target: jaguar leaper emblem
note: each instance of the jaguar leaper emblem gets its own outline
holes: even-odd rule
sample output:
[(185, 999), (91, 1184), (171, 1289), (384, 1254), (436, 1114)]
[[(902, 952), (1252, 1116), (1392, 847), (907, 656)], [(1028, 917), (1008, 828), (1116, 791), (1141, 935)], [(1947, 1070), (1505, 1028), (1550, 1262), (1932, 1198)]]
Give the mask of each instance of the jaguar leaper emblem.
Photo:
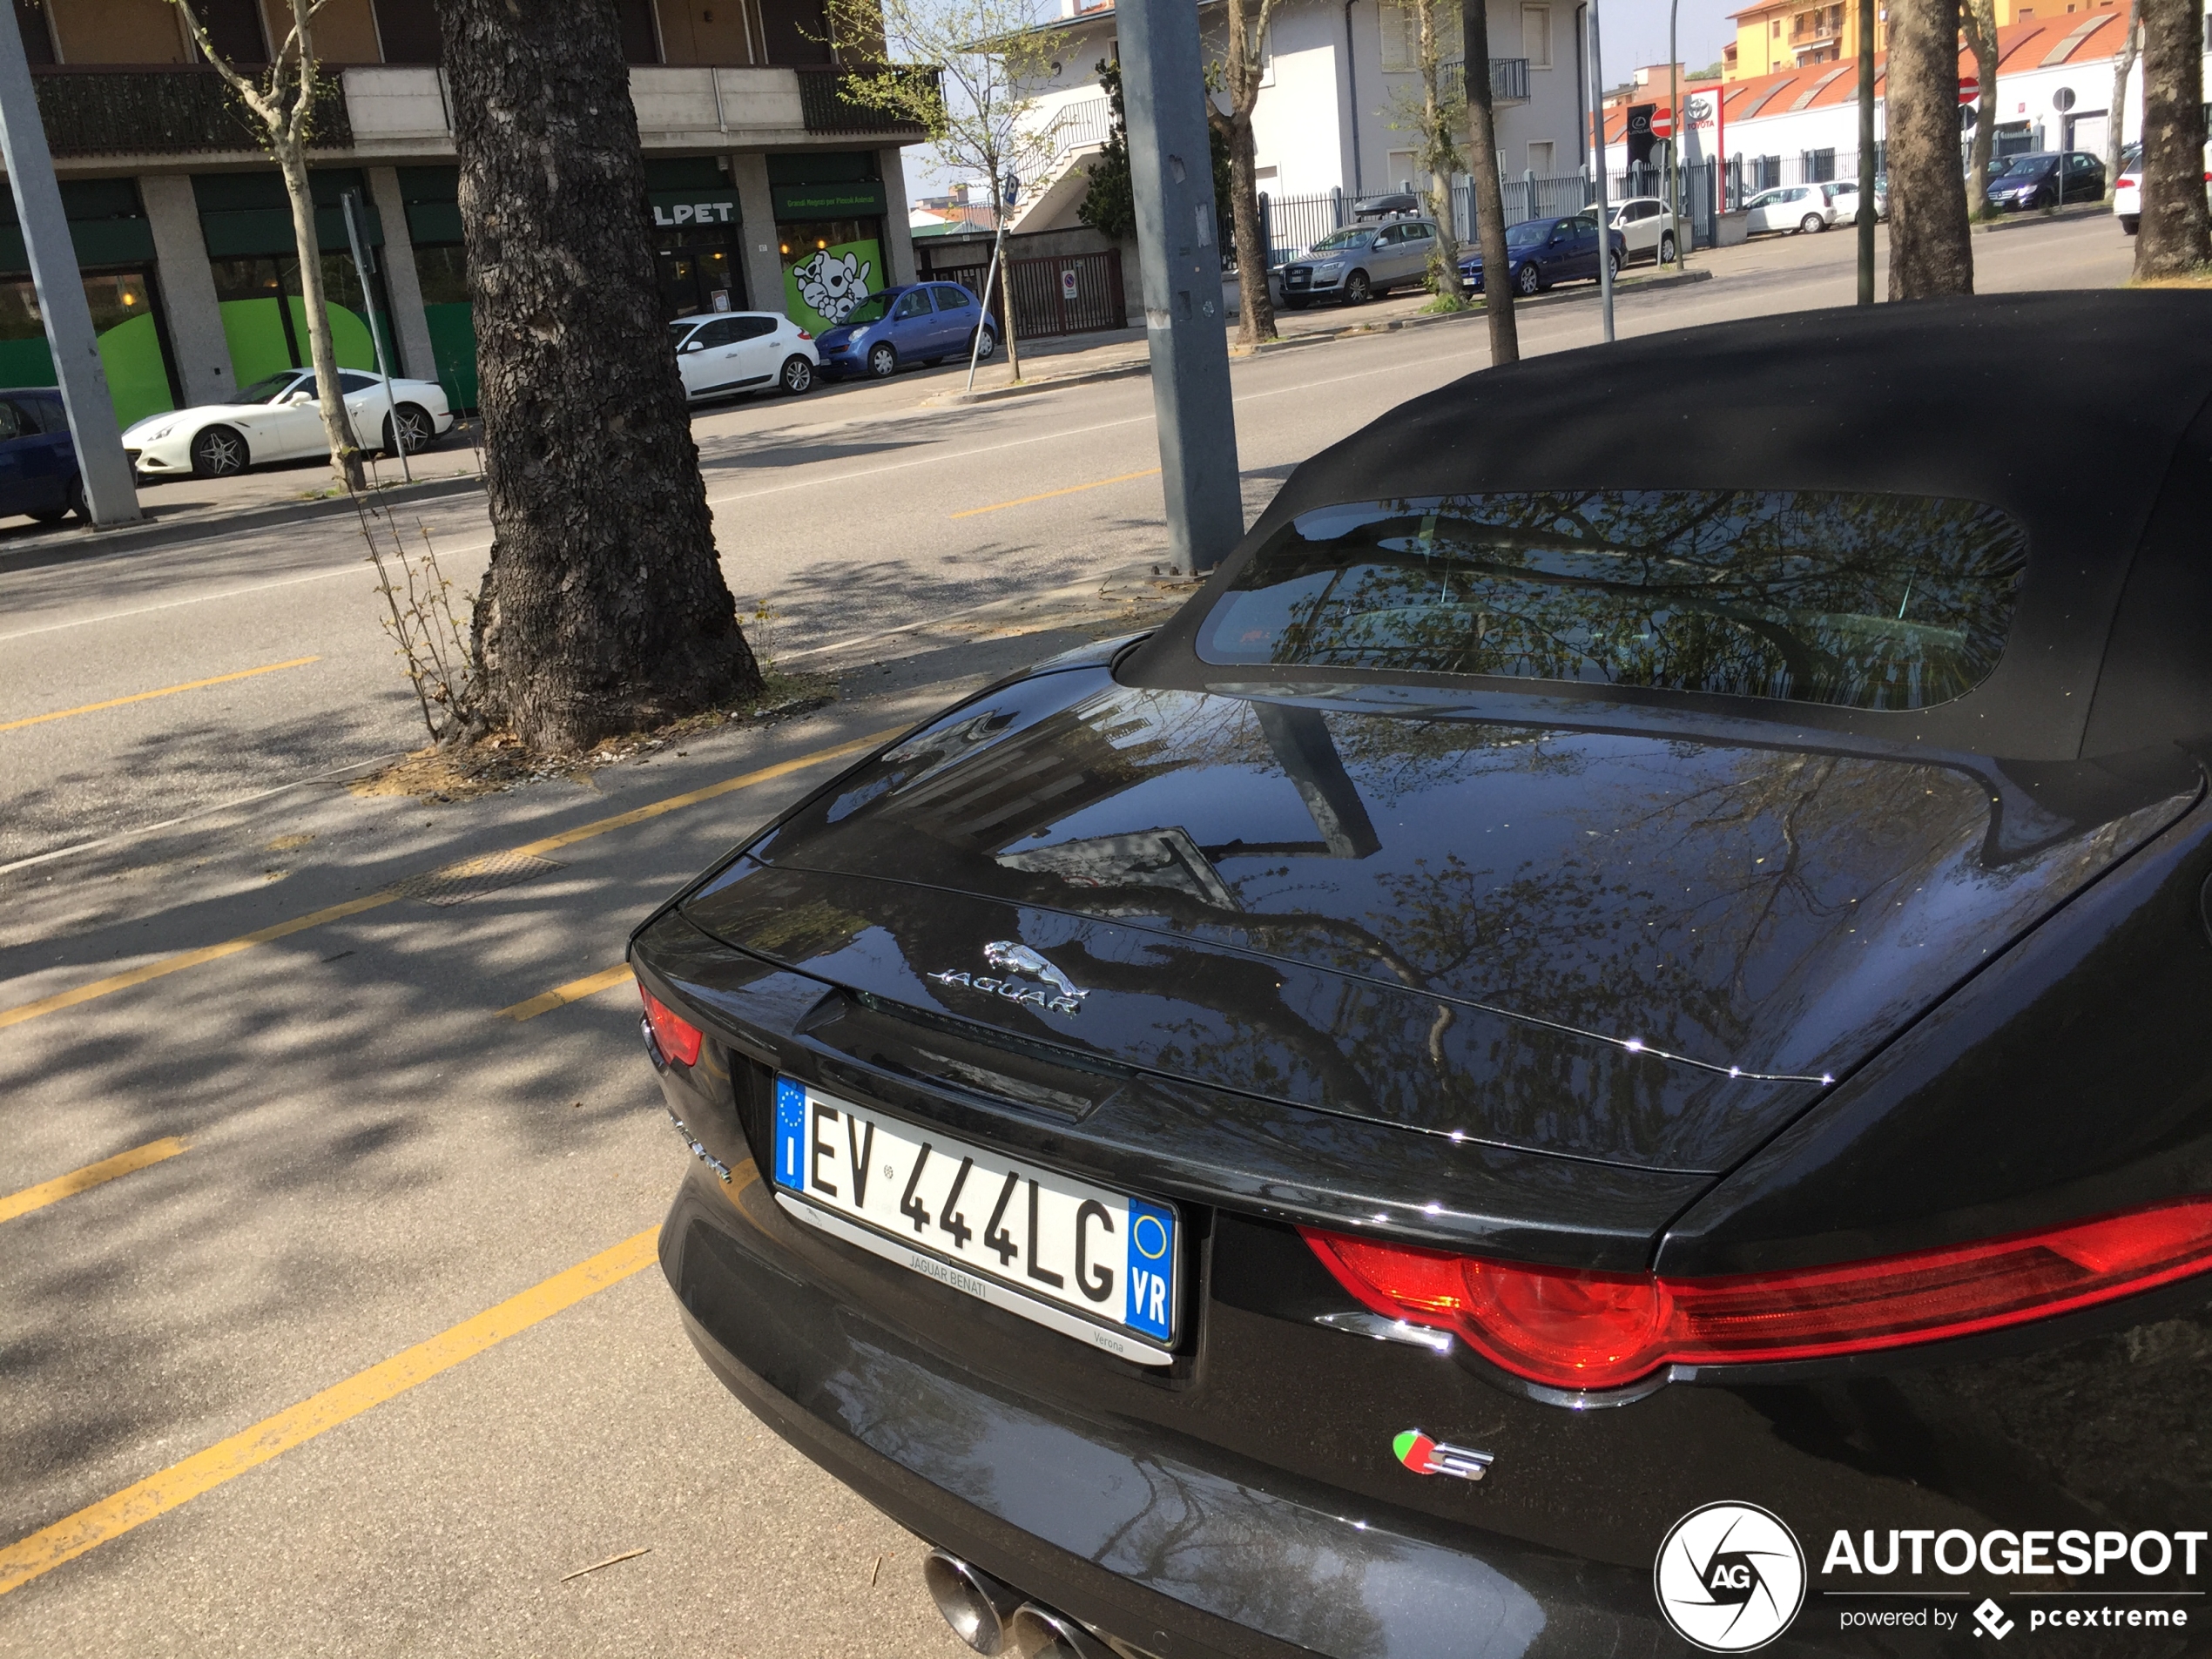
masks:
[(1077, 1014), (1089, 991), (1077, 988), (1065, 974), (1035, 950), (1015, 941), (992, 941), (984, 947), (985, 964), (1006, 975), (1025, 975), (1028, 981), (1042, 981), (1042, 986), (1014, 978), (972, 974), (963, 970), (942, 970), (926, 976), (947, 986), (957, 984), (1001, 996), (1021, 1003), (1069, 1015)]

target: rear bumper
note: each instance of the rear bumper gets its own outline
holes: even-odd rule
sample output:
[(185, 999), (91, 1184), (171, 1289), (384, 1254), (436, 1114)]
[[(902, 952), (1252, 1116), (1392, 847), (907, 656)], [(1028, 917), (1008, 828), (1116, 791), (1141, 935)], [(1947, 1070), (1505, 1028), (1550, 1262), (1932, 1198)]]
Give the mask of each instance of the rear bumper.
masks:
[[(1671, 1655), (1681, 1646), (1656, 1617), (1646, 1572), (1575, 1559), (1391, 1510), (1358, 1494), (1315, 1487), (1153, 1425), (1048, 1402), (968, 1371), (886, 1326), (792, 1258), (786, 1220), (748, 1163), (727, 1188), (700, 1168), (681, 1190), (661, 1234), (661, 1261), (693, 1343), (724, 1384), (772, 1429), (903, 1525), (1040, 1600), (1163, 1659), (1377, 1659), (1451, 1654), (1457, 1659)], [(1810, 1652), (1787, 1637), (1770, 1654)]]

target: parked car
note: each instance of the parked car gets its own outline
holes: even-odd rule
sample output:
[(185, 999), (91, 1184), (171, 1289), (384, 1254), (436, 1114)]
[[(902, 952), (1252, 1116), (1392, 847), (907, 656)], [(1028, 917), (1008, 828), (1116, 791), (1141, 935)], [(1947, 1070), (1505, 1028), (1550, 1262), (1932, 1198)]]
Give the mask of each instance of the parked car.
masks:
[(1392, 218), (1375, 224), (1358, 223), (1320, 238), (1301, 256), (1285, 265), (1280, 276), (1284, 306), (1293, 310), (1305, 308), (1318, 300), (1332, 299), (1345, 306), (1358, 305), (1397, 286), (1417, 284), (1426, 280), (1429, 263), (1440, 243), (1435, 220), (1420, 216)]
[[(2128, 145), (2121, 156), (2122, 169), (2113, 191), (2113, 211), (2124, 233), (2132, 236), (2138, 233), (2141, 216), (2141, 145)], [(2208, 144), (2203, 156), (2208, 199), (2212, 200), (2212, 144)]]
[(680, 374), (689, 401), (695, 401), (752, 391), (775, 389), (797, 396), (813, 387), (819, 361), (812, 336), (779, 313), (703, 314), (676, 320), (670, 326)]
[(1993, 163), (1992, 174), (1986, 186), (1985, 199), (1990, 207), (2002, 211), (2054, 207), (2064, 202), (2102, 200), (2105, 193), (2105, 168), (2101, 158), (2085, 152), (2020, 153), (2006, 158), (2000, 172)]
[[(1201, 590), (1157, 634), (1087, 646), (983, 690), (823, 782), (653, 913), (631, 938), (648, 1056), (693, 1160), (659, 1235), (672, 1309), (712, 1372), (771, 1428), (934, 1546), (924, 1572), (940, 1605), (980, 1652), (1330, 1656), (1921, 1653), (1836, 1626), (1836, 1594), (1897, 1590), (1895, 1538), (1938, 1541), (1913, 1580), (2010, 1596), (2017, 1557), (2081, 1579), (2112, 1543), (2095, 1595), (2173, 1608), (2212, 1474), (2201, 1416), (2212, 1317), (2212, 1107), (2201, 1022), (2211, 1001), (2212, 566), (2201, 550), (2212, 293), (2033, 293), (1762, 317), (1523, 360), (1421, 395), (1300, 466)], [(2060, 410), (2069, 466), (2028, 467), (1996, 409)], [(1660, 385), (1701, 423), (1694, 443), (1634, 389)]]
[(1828, 228), (1838, 217), (1831, 186), (1818, 183), (1775, 187), (1758, 192), (1745, 202), (1747, 235), (1769, 233), (1817, 233)]
[(838, 324), (822, 334), (818, 343), (822, 372), (835, 376), (862, 374), (887, 379), (904, 366), (936, 364), (951, 356), (966, 357), (973, 347), (980, 360), (988, 361), (995, 354), (995, 320), (971, 291), (959, 283), (934, 280), (927, 283), (885, 288), (863, 297)]
[(56, 388), (0, 389), (0, 516), (26, 515), (41, 523), (53, 523), (73, 512), (81, 522), (89, 518), (79, 469), (61, 395)]
[(1677, 215), (1670, 220), (1666, 202), (1657, 198), (1641, 197), (1626, 199), (1613, 207), (1610, 223), (1622, 234), (1625, 259), (1631, 262), (1647, 257), (1656, 263), (1672, 262), (1678, 243), (1686, 252), (1694, 246), (1689, 221)]
[[(328, 455), (313, 370), (287, 369), (242, 388), (228, 402), (198, 406), (147, 417), (123, 432), (125, 449), (137, 474), (145, 478), (191, 475), (224, 477), (266, 462)], [(358, 443), (395, 455), (401, 442), (413, 454), (450, 429), (455, 422), (442, 388), (437, 382), (395, 377), (388, 405), (380, 377), (342, 368), (339, 373), (342, 400)]]
[[(1826, 186), (1826, 203), (1832, 210), (1831, 226), (1856, 225), (1858, 211), (1859, 187), (1856, 179), (1838, 180)], [(1885, 176), (1877, 175), (1874, 200), (1877, 221), (1885, 221), (1888, 217), (1888, 201)]]
[[(1506, 240), (1513, 284), (1517, 293), (1530, 296), (1561, 281), (1598, 278), (1596, 217), (1594, 208), (1571, 216), (1527, 220), (1507, 228)], [(1461, 289), (1479, 292), (1484, 282), (1484, 260), (1479, 244), (1470, 245), (1459, 262)], [(1608, 229), (1611, 267), (1616, 274), (1628, 257), (1626, 238), (1620, 229)]]

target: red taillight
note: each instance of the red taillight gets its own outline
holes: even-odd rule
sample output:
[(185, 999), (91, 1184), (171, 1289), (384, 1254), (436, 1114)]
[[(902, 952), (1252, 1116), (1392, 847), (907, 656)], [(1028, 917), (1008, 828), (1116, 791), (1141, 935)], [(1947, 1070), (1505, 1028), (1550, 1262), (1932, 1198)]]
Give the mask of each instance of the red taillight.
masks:
[(2212, 1200), (2202, 1198), (1984, 1243), (1780, 1273), (1687, 1278), (1586, 1271), (1467, 1257), (1311, 1229), (1306, 1240), (1342, 1285), (1369, 1307), (1393, 1318), (1449, 1330), (1500, 1366), (1547, 1386), (1575, 1390), (1620, 1387), (1670, 1363), (1710, 1365), (1812, 1359), (1960, 1337), (2077, 1310), (2212, 1269)]
[(664, 1057), (688, 1067), (697, 1064), (701, 1049), (704, 1034), (640, 986), (640, 991), (649, 1023)]
[(813, 337), (810, 333), (802, 329), (797, 332), (797, 337), (802, 341), (812, 341)]

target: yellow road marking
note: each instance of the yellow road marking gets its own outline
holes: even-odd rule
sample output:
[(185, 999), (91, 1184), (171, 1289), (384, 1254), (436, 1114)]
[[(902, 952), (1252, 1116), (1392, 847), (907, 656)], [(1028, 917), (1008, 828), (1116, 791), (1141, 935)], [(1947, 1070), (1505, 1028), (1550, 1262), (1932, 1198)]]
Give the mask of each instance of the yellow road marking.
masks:
[(318, 655), (213, 677), (52, 712), (0, 723), (1, 732), (78, 715), (110, 709), (305, 665), (321, 660)]
[[(0, 1012), (0, 1030), (317, 927), (399, 901), (405, 894), (389, 887), (223, 941), (175, 954)], [(509, 856), (536, 856), (672, 812), (877, 746), (898, 733), (895, 730), (857, 738), (569, 830), (509, 850)]]
[(953, 513), (949, 516), (955, 520), (996, 511), (1009, 508), (1158, 475), (1162, 469), (1156, 467), (1109, 478), (1047, 491), (989, 505)]
[(631, 981), (633, 977), (631, 968), (625, 962), (564, 984), (502, 1010), (499, 1017), (518, 1022), (526, 1021), (545, 1012), (590, 996), (616, 985)]
[(0, 1548), (1, 1595), (428, 1380), (652, 1264), (658, 1229), (656, 1225), (535, 1285), (515, 1297), (10, 1546)]
[(9, 1221), (147, 1166), (172, 1157), (188, 1150), (188, 1143), (178, 1137), (165, 1137), (0, 1198), (0, 1224)]

